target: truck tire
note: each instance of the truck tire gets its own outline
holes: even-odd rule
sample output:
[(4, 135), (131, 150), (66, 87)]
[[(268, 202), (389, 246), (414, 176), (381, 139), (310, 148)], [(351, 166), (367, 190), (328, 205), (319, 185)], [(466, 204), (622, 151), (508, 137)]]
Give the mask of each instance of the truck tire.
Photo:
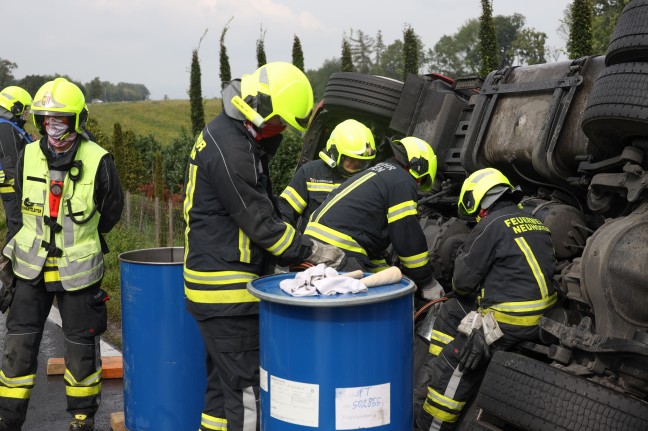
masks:
[(351, 72), (338, 72), (332, 74), (327, 84), (323, 97), (323, 104), (325, 108), (338, 107), (390, 120), (395, 112), (403, 87), (403, 82), (383, 77)]
[(648, 61), (648, 0), (636, 0), (626, 5), (619, 17), (614, 31), (612, 35), (605, 59), (606, 66), (630, 62), (643, 62)]
[(575, 376), (543, 363), (519, 354), (499, 351), (495, 354), (488, 368), (478, 394), (476, 402), (483, 410), (513, 425), (529, 431), (569, 431), (573, 430), (604, 431), (638, 431), (648, 429), (648, 404), (580, 377)]
[(594, 145), (611, 155), (617, 155), (634, 138), (648, 136), (648, 63), (625, 63), (606, 67), (596, 81), (590, 94), (581, 121), (581, 126), (583, 131)]

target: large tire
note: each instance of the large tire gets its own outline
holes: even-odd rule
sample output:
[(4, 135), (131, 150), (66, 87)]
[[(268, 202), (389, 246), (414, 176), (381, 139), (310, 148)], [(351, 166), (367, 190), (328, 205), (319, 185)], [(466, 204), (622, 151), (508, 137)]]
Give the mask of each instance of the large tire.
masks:
[(603, 431), (635, 431), (648, 430), (648, 404), (592, 382), (582, 377), (577, 377), (543, 363), (518, 354), (507, 352), (497, 352), (489, 365), (476, 400), (478, 406), (487, 412), (525, 430), (536, 431), (570, 431), (574, 430)]
[(351, 72), (340, 72), (332, 74), (327, 84), (323, 97), (323, 106), (330, 110), (333, 106), (370, 115), (389, 120), (391, 119), (395, 111), (404, 86), (403, 82), (383, 77)]
[(630, 143), (633, 138), (648, 136), (648, 63), (625, 63), (605, 68), (595, 83), (588, 99), (581, 121), (582, 129), (592, 143), (610, 155), (620, 154), (623, 148)]
[(605, 60), (606, 66), (630, 62), (643, 62), (648, 61), (648, 0), (635, 0), (626, 5), (619, 17), (608, 48)]

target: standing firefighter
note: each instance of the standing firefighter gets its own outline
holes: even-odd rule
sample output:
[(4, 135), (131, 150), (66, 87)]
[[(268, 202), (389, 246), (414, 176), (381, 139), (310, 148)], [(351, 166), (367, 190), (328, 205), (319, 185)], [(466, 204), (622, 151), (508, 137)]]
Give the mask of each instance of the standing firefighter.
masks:
[(105, 331), (107, 324), (106, 301), (109, 297), (100, 287), (104, 271), (102, 234), (109, 232), (120, 218), (123, 206), (123, 195), (112, 157), (102, 148), (88, 139), (83, 130), (88, 115), (83, 94), (77, 86), (62, 77), (44, 84), (36, 94), (32, 108), (35, 125), (44, 137), (39, 141), (28, 144), (18, 158), (15, 188), (17, 200), (21, 202), (22, 224), (2, 252), (11, 260), (16, 278), (15, 293), (7, 318), (7, 328), (0, 380), (0, 430), (19, 430), (26, 417), (27, 409), (36, 374), (38, 352), (45, 322), (55, 298), (61, 315), (65, 342), (65, 377), (68, 412), (74, 415), (69, 430), (94, 430), (94, 416), (100, 403), (101, 375), (99, 335)]
[(419, 295), (427, 294), (438, 297), (442, 292), (440, 285), (436, 282), (428, 256), (428, 248), (425, 236), (417, 217), (418, 190), (429, 190), (436, 174), (436, 157), (431, 147), (424, 141), (414, 136), (391, 142), (395, 157), (355, 175), (330, 194), (324, 202), (312, 215), (305, 230), (305, 234), (318, 240), (341, 248), (349, 258), (353, 258), (367, 271), (376, 272), (386, 268), (385, 251), (391, 243), (399, 259), (403, 273), (411, 278), (417, 285)]
[(301, 226), (302, 232), (310, 216), (321, 204), (330, 192), (334, 190), (347, 178), (354, 174), (367, 169), (375, 157), (376, 149), (373, 135), (370, 129), (363, 124), (350, 118), (340, 123), (334, 128), (326, 145), (326, 149), (319, 154), (320, 160), (310, 161), (299, 168), (284, 191), (280, 195), (279, 203), (280, 211), (284, 219), (294, 226)]
[(417, 424), (419, 430), (451, 430), (460, 416), (465, 404), (479, 384), (491, 354), (497, 350), (509, 350), (519, 342), (537, 338), (539, 320), (547, 309), (555, 303), (557, 298), (552, 282), (556, 264), (549, 229), (538, 220), (524, 212), (518, 204), (521, 194), (499, 170), (487, 168), (475, 172), (464, 181), (458, 204), (460, 216), (477, 218), (478, 223), (456, 258), (453, 279), (453, 290), (455, 297), (444, 303), (434, 324), (428, 367), (429, 377), (428, 395), (418, 415)]
[(272, 191), (268, 169), (269, 158), (278, 149), (286, 124), (304, 132), (313, 104), (312, 88), (304, 73), (289, 63), (276, 62), (267, 64), (251, 74), (230, 82), (222, 91), (223, 111), (206, 126), (198, 137), (190, 156), (185, 184), (184, 215), (187, 227), (184, 272), (185, 290), (188, 311), (197, 319), (206, 348), (208, 381), (205, 404), (201, 421), (201, 430), (253, 431), (258, 428), (259, 353), (258, 299), (247, 292), (247, 282), (272, 271), (276, 263), (283, 265), (297, 264), (305, 261), (335, 265), (340, 263), (344, 256), (340, 249), (311, 241), (281, 220)]

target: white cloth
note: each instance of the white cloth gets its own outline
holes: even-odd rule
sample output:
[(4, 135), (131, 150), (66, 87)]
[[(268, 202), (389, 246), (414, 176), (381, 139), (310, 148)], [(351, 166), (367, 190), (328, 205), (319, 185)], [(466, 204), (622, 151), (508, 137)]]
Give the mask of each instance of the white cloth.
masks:
[(369, 289), (357, 279), (351, 278), (338, 273), (334, 268), (328, 267), (324, 264), (319, 264), (296, 274), (295, 278), (282, 280), (280, 283), (280, 288), (287, 293), (293, 296), (333, 295), (339, 293), (354, 293), (365, 292)]

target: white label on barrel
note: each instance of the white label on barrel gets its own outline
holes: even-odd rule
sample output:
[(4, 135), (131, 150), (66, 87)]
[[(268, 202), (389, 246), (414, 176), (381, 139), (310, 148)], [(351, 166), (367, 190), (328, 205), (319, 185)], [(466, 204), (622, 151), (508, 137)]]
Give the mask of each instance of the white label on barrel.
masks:
[(336, 401), (335, 406), (336, 426), (336, 430), (351, 430), (382, 426), (390, 424), (390, 383), (380, 385), (348, 388), (336, 388)]
[(297, 382), (279, 378), (275, 376), (270, 376), (270, 413), (271, 417), (282, 421), (304, 426), (313, 427), (317, 428), (319, 419), (319, 385)]
[(261, 367), (260, 368), (260, 388), (265, 391), (267, 392), (268, 390), (268, 374), (266, 370)]

